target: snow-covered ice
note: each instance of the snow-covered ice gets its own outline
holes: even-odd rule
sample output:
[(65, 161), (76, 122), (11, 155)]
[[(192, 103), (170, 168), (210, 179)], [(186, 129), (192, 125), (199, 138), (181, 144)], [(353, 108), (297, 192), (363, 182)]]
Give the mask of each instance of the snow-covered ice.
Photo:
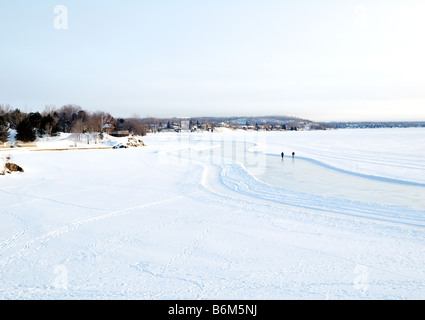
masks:
[[(0, 176), (0, 298), (5, 299), (423, 299), (425, 295), (425, 206), (425, 129), (370, 129), (288, 132), (257, 132), (171, 133), (153, 134), (143, 137), (146, 147), (123, 149), (56, 151), (6, 150), (13, 158), (26, 172)], [(40, 148), (69, 146), (71, 138), (64, 136), (60, 139), (38, 142)], [(110, 139), (105, 145), (110, 146), (121, 141)], [(286, 156), (284, 160), (279, 157), (282, 150)]]

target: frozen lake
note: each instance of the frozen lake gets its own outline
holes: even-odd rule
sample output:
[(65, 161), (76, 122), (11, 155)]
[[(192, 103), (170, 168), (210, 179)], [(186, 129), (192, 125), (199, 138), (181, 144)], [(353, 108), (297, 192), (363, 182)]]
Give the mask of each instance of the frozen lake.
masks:
[(283, 159), (278, 155), (272, 155), (254, 151), (255, 144), (246, 142), (239, 142), (223, 141), (216, 144), (210, 149), (198, 151), (199, 155), (210, 158), (211, 163), (229, 162), (242, 164), (249, 173), (259, 180), (270, 185), (298, 192), (310, 193), (323, 196), (357, 201), (409, 207), (414, 209), (423, 210), (425, 206), (425, 186), (419, 183), (369, 176), (363, 174), (341, 170), (320, 163), (312, 159), (289, 155), (285, 155)]
[[(25, 168), (25, 173), (0, 176), (0, 298), (9, 299), (423, 299), (425, 290), (425, 213), (424, 206), (425, 162), (424, 129), (395, 130), (352, 130), (305, 132), (227, 132), (147, 135), (144, 148), (36, 152), (17, 149), (10, 152), (15, 162)], [(43, 143), (42, 148), (66, 146), (72, 143), (69, 137), (62, 136)], [(109, 146), (124, 140), (110, 138), (102, 143)], [(283, 150), (287, 156), (282, 160), (279, 153)], [(294, 160), (289, 154), (296, 151)]]

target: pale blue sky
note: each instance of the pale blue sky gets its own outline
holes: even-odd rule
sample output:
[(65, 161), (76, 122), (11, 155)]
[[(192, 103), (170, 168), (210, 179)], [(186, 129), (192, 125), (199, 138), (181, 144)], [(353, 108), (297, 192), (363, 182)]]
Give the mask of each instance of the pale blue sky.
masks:
[[(116, 116), (129, 116), (134, 113), (144, 116), (168, 117), (173, 116), (292, 115), (320, 121), (346, 120), (425, 120), (425, 0), (341, 1), (320, 0), (279, 1), (263, 0), (165, 1), (161, 0), (139, 1), (7, 1), (0, 0), (0, 104), (10, 104), (27, 111), (42, 111), (45, 105), (77, 104), (88, 110), (102, 109)], [(56, 5), (66, 6), (68, 13), (68, 30), (59, 30), (54, 27)]]

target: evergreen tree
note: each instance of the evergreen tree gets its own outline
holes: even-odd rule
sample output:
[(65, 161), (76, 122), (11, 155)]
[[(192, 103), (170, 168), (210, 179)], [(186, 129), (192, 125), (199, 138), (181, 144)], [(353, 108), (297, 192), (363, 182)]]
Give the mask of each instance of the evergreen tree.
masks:
[(28, 117), (32, 127), (33, 127), (40, 136), (43, 134), (41, 126), (42, 118), (43, 118), (39, 112), (34, 112), (36, 113), (30, 113)]
[(43, 116), (40, 122), (39, 134), (40, 136), (46, 134), (49, 136), (53, 136), (57, 134), (58, 133), (60, 129), (57, 123), (57, 120), (50, 114)]
[(35, 140), (36, 136), (34, 128), (31, 122), (29, 117), (25, 117), (19, 124), (17, 127), (17, 131), (16, 140), (24, 142), (31, 142)]
[(0, 115), (0, 142), (5, 143), (9, 138), (9, 131), (8, 124), (6, 120), (5, 116)]
[(10, 127), (10, 129), (17, 129), (18, 124), (25, 118), (25, 114), (18, 109), (16, 108), (15, 110), (10, 112), (6, 114), (7, 122), (9, 123)]

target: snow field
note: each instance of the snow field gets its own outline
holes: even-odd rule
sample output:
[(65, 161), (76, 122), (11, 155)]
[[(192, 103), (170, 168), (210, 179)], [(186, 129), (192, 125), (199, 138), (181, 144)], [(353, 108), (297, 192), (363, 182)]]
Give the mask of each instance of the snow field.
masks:
[(425, 256), (424, 210), (366, 203), (285, 190), (262, 183), (246, 171), (238, 163), (213, 159), (199, 155), (198, 151), (217, 146), (222, 141), (249, 141), (257, 144), (255, 149), (269, 153), (279, 152), (286, 146), (298, 156), (307, 157), (347, 171), (358, 165), (358, 172), (394, 179), (423, 183), (425, 166), (421, 158), (425, 151), (419, 143), (424, 131), (414, 129), (403, 131), (341, 130), (330, 132), (262, 133), (166, 134), (149, 135), (143, 139), (148, 147), (131, 149), (68, 151), (11, 151), (15, 162), (25, 168), (25, 173), (0, 177), (0, 298), (9, 299), (401, 299), (423, 299), (425, 292), (425, 272), (423, 266)]

